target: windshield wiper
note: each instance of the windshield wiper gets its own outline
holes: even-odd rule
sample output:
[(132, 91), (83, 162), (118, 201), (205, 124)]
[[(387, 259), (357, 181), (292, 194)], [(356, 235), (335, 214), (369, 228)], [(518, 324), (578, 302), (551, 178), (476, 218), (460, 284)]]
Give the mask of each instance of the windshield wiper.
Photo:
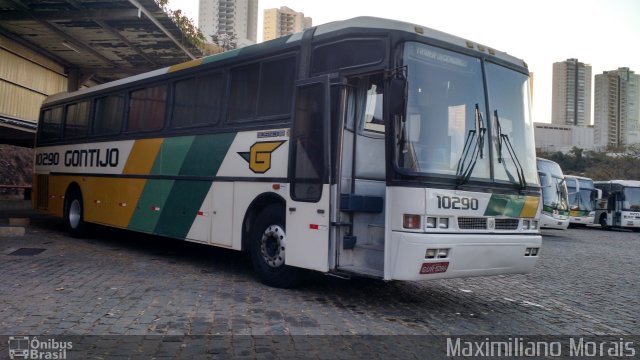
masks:
[(519, 184), (522, 189), (526, 188), (526, 182), (522, 165), (521, 164), (510, 141), (509, 135), (502, 133), (498, 114), (498, 110), (494, 110), (494, 113), (496, 121), (498, 136), (498, 163), (502, 163), (505, 159), (503, 158), (502, 151), (502, 146), (503, 142), (507, 144), (506, 148), (513, 162), (516, 167), (516, 172), (518, 176)]
[[(468, 182), (471, 175), (476, 164), (478, 157), (483, 158), (484, 138), (486, 128), (477, 102), (474, 109), (475, 115), (474, 124), (476, 129), (469, 130), (463, 149), (463, 154), (459, 160), (456, 173), (458, 186), (462, 185)], [(465, 168), (465, 164), (470, 153), (472, 140), (475, 138), (475, 146), (471, 152), (471, 156), (467, 166)]]

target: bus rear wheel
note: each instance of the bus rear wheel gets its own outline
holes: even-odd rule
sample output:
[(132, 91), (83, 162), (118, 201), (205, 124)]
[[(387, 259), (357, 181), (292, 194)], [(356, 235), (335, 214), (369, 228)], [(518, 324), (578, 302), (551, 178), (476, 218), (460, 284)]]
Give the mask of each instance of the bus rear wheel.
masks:
[(285, 219), (285, 211), (284, 206), (275, 204), (268, 206), (262, 210), (254, 224), (250, 237), (250, 248), (251, 258), (254, 270), (259, 279), (267, 285), (279, 288), (289, 288), (300, 284), (302, 277), (301, 269), (296, 268), (285, 265), (286, 242)]
[(65, 206), (64, 217), (69, 234), (73, 237), (84, 237), (88, 235), (88, 224), (84, 220), (84, 212), (82, 196), (79, 190), (70, 190), (65, 198)]

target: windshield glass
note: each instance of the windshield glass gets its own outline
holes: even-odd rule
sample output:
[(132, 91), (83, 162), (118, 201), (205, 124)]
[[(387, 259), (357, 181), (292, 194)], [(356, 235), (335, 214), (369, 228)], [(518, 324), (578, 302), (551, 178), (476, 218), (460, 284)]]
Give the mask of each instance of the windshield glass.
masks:
[[(486, 62), (486, 97), (481, 59), (423, 44), (407, 42), (404, 51), (404, 62), (407, 66), (408, 94), (406, 115), (402, 122), (395, 123), (396, 135), (396, 165), (406, 170), (425, 174), (457, 176), (459, 185), (469, 179), (506, 181), (515, 184), (538, 184), (532, 121), (530, 114), (528, 75), (494, 64)], [(492, 109), (489, 113), (485, 106), (487, 98)], [(493, 147), (493, 159), (490, 159), (489, 145)], [(523, 175), (519, 176), (518, 161)]]
[(407, 115), (402, 124), (397, 124), (396, 151), (398, 155), (396, 161), (398, 166), (409, 171), (439, 175), (456, 175), (460, 159), (464, 158), (461, 165), (467, 168), (473, 163), (473, 155), (463, 157), (467, 150), (466, 141), (470, 142), (470, 153), (477, 147), (478, 155), (470, 177), (486, 179), (490, 178), (488, 140), (482, 147), (476, 146), (483, 143), (478, 135), (479, 131), (486, 123), (485, 101), (481, 63), (479, 59), (434, 47), (416, 43), (407, 43), (404, 51), (405, 63), (408, 67), (408, 90)]
[(623, 210), (629, 210), (636, 211), (640, 210), (640, 188), (628, 187), (624, 187), (624, 195)]
[(542, 188), (543, 202), (543, 208), (545, 211), (558, 210), (569, 210), (567, 185), (562, 172), (558, 164), (548, 161), (540, 160), (536, 162), (539, 171), (540, 183)]
[(578, 181), (580, 190), (579, 191), (579, 210), (590, 211), (595, 210), (595, 206), (596, 196), (594, 192), (595, 190), (592, 180), (587, 180), (579, 179)]
[[(518, 183), (517, 169), (515, 161), (517, 159), (522, 167), (526, 183), (538, 184), (535, 164), (536, 158), (532, 119), (530, 113), (529, 79), (526, 75), (492, 63), (486, 63), (487, 83), (491, 116), (493, 120), (492, 127), (494, 136), (492, 143), (494, 147), (493, 155), (495, 179)], [(509, 141), (513, 148), (515, 155), (515, 159), (511, 157), (504, 141)], [(507, 135), (502, 137), (501, 145), (499, 134)], [(497, 160), (501, 154), (502, 160)]]

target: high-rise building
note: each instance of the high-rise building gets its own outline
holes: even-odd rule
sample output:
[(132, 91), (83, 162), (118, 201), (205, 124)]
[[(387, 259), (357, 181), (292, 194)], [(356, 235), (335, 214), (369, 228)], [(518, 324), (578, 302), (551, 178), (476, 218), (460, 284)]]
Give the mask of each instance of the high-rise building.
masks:
[(640, 142), (640, 77), (628, 68), (622, 67), (617, 70), (607, 71), (595, 76), (595, 99), (594, 122), (594, 141), (597, 146), (625, 146)]
[(270, 40), (287, 35), (302, 31), (312, 26), (312, 18), (304, 16), (304, 13), (295, 11), (287, 7), (282, 6), (278, 9), (274, 8), (264, 10), (263, 37), (264, 41)]
[(591, 65), (580, 62), (576, 59), (569, 59), (562, 62), (557, 62), (553, 64), (552, 112), (552, 124), (563, 125), (587, 126), (591, 124)]
[(238, 47), (257, 43), (258, 4), (258, 0), (199, 0), (199, 6), (198, 27), (205, 36), (207, 42), (211, 42), (211, 35), (235, 35)]

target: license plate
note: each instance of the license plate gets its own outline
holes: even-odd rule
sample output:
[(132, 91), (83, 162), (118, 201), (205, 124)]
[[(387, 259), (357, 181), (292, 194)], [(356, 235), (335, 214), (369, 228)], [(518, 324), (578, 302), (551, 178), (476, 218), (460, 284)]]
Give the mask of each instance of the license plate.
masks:
[(441, 273), (446, 272), (448, 268), (449, 262), (438, 262), (436, 263), (423, 263), (420, 272), (420, 274), (430, 274)]

